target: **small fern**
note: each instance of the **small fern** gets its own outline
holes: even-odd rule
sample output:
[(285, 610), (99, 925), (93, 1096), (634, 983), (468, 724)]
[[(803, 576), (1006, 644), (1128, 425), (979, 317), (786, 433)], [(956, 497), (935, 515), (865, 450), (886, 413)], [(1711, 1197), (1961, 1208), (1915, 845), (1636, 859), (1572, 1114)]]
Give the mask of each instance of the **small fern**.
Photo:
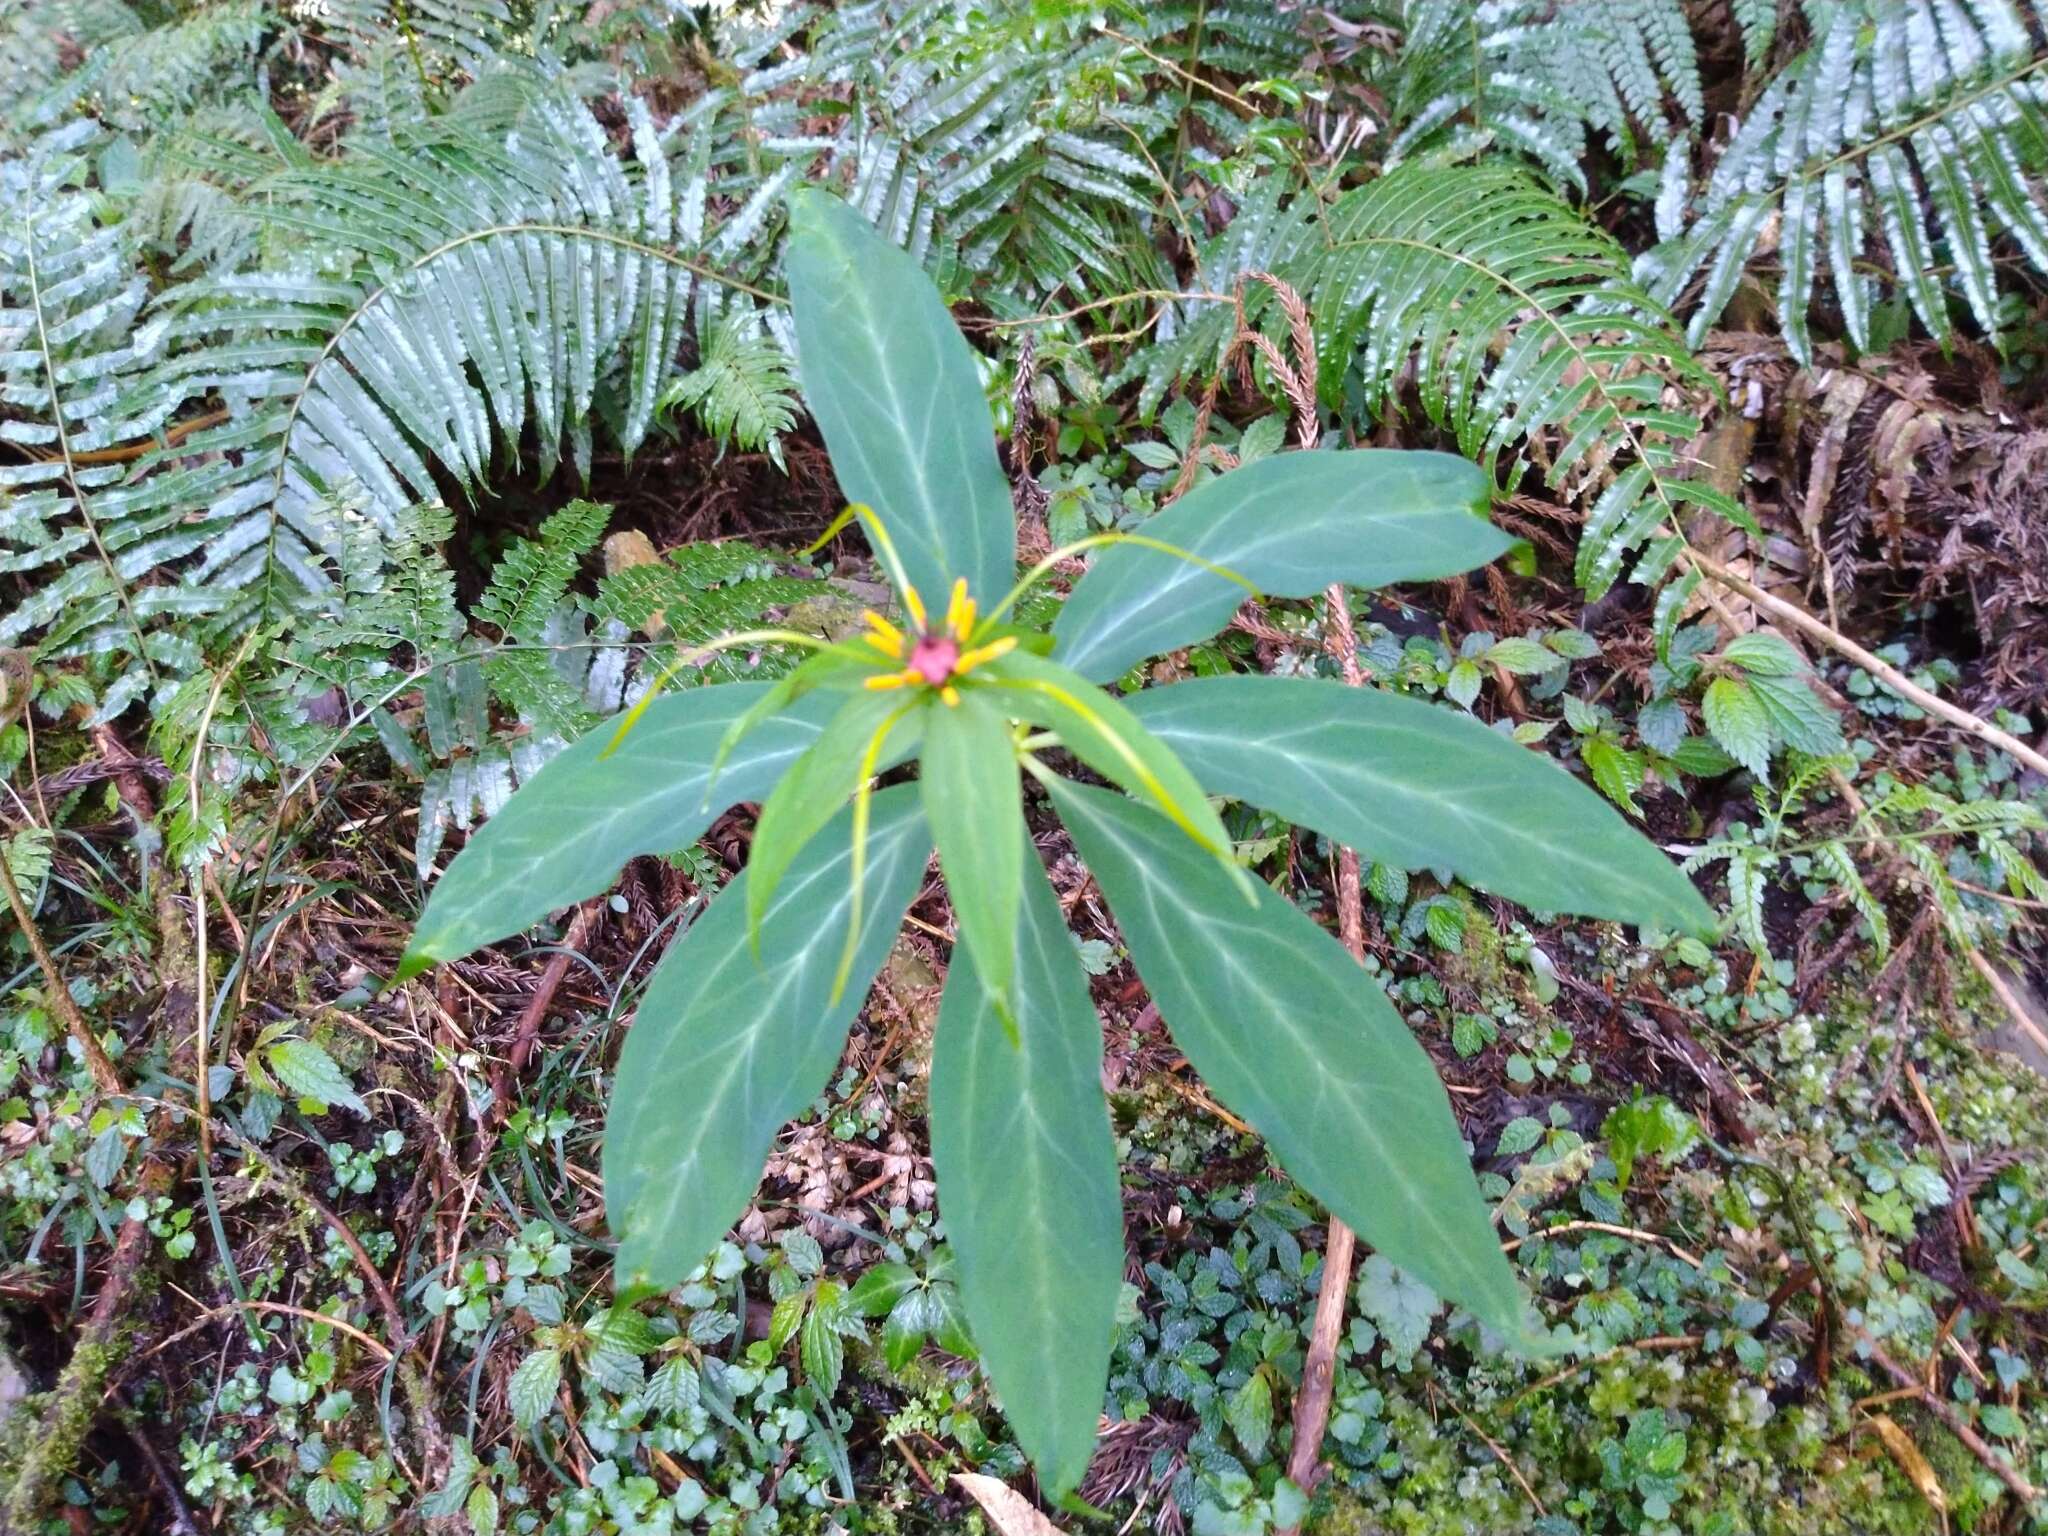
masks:
[[(656, 562), (629, 566), (605, 576), (589, 608), (594, 619), (626, 631), (641, 633), (681, 650), (756, 625), (769, 612), (791, 610), (822, 597), (820, 582), (780, 574), (777, 558), (752, 544), (730, 541), (681, 545)], [(774, 675), (783, 662), (765, 657), (758, 663), (743, 653), (705, 657), (697, 670), (708, 680)], [(805, 625), (801, 614), (791, 617), (792, 625), (823, 630), (823, 625)]]
[(1673, 304), (1697, 282), (1688, 335), (1695, 346), (1718, 320), (1750, 264), (1775, 256), (1777, 310), (1788, 345), (1802, 363), (1812, 363), (1810, 320), (1820, 272), (1826, 269), (1844, 329), (1859, 350), (1873, 345), (1872, 308), (1880, 284), (1871, 274), (1873, 246), (1889, 260), (1885, 282), (1898, 287), (1930, 335), (1946, 346), (1954, 335), (1949, 295), (1957, 290), (1980, 331), (1996, 339), (2002, 328), (1993, 239), (2003, 236), (2034, 271), (2048, 275), (2048, 210), (2033, 179), (2048, 160), (2042, 72), (2048, 64), (2038, 26), (2013, 0), (1833, 0), (1811, 7), (1813, 44), (1784, 68), (1759, 98), (1691, 201), (1691, 222), (1682, 225), (1678, 199), (1660, 209), (1662, 244), (1643, 258), (1638, 272), (1661, 301)]
[(797, 408), (796, 388), (784, 350), (762, 333), (760, 318), (736, 307), (720, 320), (706, 340), (700, 364), (671, 382), (656, 405), (659, 412), (681, 407), (691, 410), (714, 437), (748, 450), (765, 450), (779, 469), (785, 467), (779, 439), (794, 428)]

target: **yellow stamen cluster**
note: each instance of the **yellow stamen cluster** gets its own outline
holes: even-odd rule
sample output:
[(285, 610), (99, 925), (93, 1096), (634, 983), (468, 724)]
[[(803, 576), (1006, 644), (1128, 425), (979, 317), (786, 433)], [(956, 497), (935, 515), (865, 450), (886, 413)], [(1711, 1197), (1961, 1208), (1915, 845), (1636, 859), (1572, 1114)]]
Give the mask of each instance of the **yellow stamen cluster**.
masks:
[(959, 693), (954, 681), (982, 664), (1008, 653), (1018, 642), (1013, 634), (979, 646), (970, 646), (977, 620), (977, 606), (963, 577), (953, 584), (943, 630), (932, 632), (920, 594), (906, 584), (903, 591), (904, 603), (916, 631), (909, 636), (871, 609), (862, 615), (870, 630), (863, 640), (889, 659), (905, 663), (904, 670), (868, 678), (867, 688), (881, 690), (923, 685), (937, 688), (943, 701), (950, 706), (958, 703)]

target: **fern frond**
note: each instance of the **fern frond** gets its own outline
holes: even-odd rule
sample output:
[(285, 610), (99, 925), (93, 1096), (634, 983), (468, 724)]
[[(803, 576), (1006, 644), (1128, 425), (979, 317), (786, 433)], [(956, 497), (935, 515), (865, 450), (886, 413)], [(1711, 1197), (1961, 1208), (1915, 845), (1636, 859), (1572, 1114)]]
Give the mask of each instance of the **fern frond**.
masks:
[[(685, 648), (759, 623), (766, 615), (821, 596), (820, 582), (780, 575), (775, 557), (757, 547), (737, 541), (684, 545), (669, 551), (660, 562), (630, 566), (604, 577), (589, 609), (595, 618), (623, 630), (657, 635)], [(714, 678), (770, 675), (741, 656), (718, 655), (703, 662), (704, 675)]]
[(1980, 332), (1996, 340), (2001, 330), (1992, 240), (2002, 236), (2035, 272), (2048, 274), (2048, 211), (2034, 179), (2048, 155), (2047, 54), (2033, 19), (2012, 0), (1916, 0), (1879, 4), (1845, 2), (1816, 9), (1813, 44), (1773, 78), (1696, 193), (1692, 228), (1642, 257), (1638, 272), (1661, 301), (1672, 304), (1698, 282), (1688, 333), (1695, 346), (1718, 319), (1752, 261), (1776, 252), (1779, 324), (1795, 357), (1811, 364), (1810, 318), (1820, 272), (1827, 271), (1845, 332), (1859, 349), (1870, 348), (1876, 252), (1929, 334), (1945, 346), (1954, 338), (1950, 296), (1959, 295)]
[(217, 0), (153, 28), (115, 0), (60, 0), (60, 4), (15, 6), (0, 15), (0, 85), (0, 138), (29, 136), (83, 114), (131, 132), (153, 129), (201, 103), (239, 92), (270, 19), (261, 0)]
[(1637, 159), (1642, 136), (1659, 145), (1705, 112), (1695, 44), (1682, 0), (1577, 0), (1564, 6), (1538, 0), (1408, 0), (1385, 13), (1403, 35), (1402, 47), (1367, 72), (1385, 96), (1392, 137), (1386, 162), (1468, 160), (1490, 149), (1524, 157), (1542, 167), (1554, 183), (1584, 191), (1588, 128), (1601, 134), (1625, 162)]
[(1868, 927), (1878, 959), (1883, 960), (1890, 952), (1891, 934), (1889, 920), (1883, 906), (1869, 889), (1845, 844), (1838, 840), (1828, 840), (1814, 850), (1815, 862), (1833, 883), (1839, 887)]
[(167, 632), (146, 636), (144, 619), (166, 611), (205, 611), (205, 594), (190, 594), (188, 608), (130, 588), (161, 560), (192, 546), (178, 525), (182, 512), (136, 519), (124, 514), (121, 464), (107, 450), (137, 428), (118, 406), (125, 388), (156, 365), (165, 341), (164, 326), (140, 321), (147, 294), (120, 226), (101, 227), (93, 194), (76, 189), (83, 153), (99, 137), (94, 123), (81, 121), (38, 139), (25, 157), (0, 163), (0, 407), (0, 442), (12, 443), (26, 462), (0, 463), (0, 571), (38, 574), (21, 604), (0, 614), (0, 643), (13, 643), (31, 630), (54, 625), (43, 646), (47, 655), (74, 656), (121, 648), (133, 667), (100, 704), (103, 717), (118, 711), (154, 681), (159, 667), (197, 660), (197, 652)]
[[(1278, 210), (1264, 224), (1280, 232), (1267, 253), (1279, 275), (1304, 296), (1314, 317), (1324, 398), (1335, 408), (1356, 401), (1375, 416), (1399, 414), (1411, 383), (1424, 415), (1494, 475), (1504, 494), (1537, 462), (1552, 489), (1591, 502), (1576, 577), (1591, 596), (1617, 580), (1629, 555), (1660, 534), (1667, 535), (1638, 568), (1638, 579), (1657, 580), (1675, 557), (1679, 507), (1692, 502), (1731, 516), (1737, 509), (1687, 477), (1681, 451), (1700, 426), (1683, 401), (1712, 392), (1712, 382), (1679, 345), (1668, 316), (1630, 281), (1621, 248), (1561, 200), (1516, 169), (1499, 163), (1474, 167), (1405, 166), (1347, 193), (1325, 211)], [(1251, 294), (1246, 307), (1255, 318), (1266, 309), (1262, 295)]]
[(601, 539), (611, 509), (601, 504), (579, 499), (545, 519), (535, 540), (517, 539), (498, 560), (473, 615), (476, 620), (495, 626), (506, 640), (537, 642), (550, 617), (566, 597), (582, 560)]
[(766, 450), (779, 469), (784, 467), (780, 438), (794, 428), (798, 394), (785, 351), (762, 333), (760, 317), (734, 307), (721, 318), (706, 341), (699, 366), (683, 374), (667, 388), (657, 406), (658, 411), (681, 406), (694, 412), (713, 437), (748, 450)]
[[(681, 335), (692, 268), (668, 247), (674, 224), (662, 177), (631, 178), (586, 113), (542, 94), (501, 138), (456, 125), (424, 134), (410, 152), (278, 177), (264, 187), (265, 218), (355, 266), (343, 281), (298, 269), (200, 280), (167, 296), (176, 329), (208, 343), (185, 362), (195, 383), (231, 390), (247, 403), (235, 420), (192, 447), (233, 447), (244, 472), (228, 496), (278, 561), (308, 569), (333, 548), (331, 505), (344, 498), (387, 527), (401, 508), (436, 494), (433, 465), (467, 486), (482, 479), (497, 452), (532, 431), (547, 470), (568, 450), (587, 464), (590, 418), (602, 395), (628, 452), (640, 443)], [(636, 105), (638, 132), (653, 131)]]

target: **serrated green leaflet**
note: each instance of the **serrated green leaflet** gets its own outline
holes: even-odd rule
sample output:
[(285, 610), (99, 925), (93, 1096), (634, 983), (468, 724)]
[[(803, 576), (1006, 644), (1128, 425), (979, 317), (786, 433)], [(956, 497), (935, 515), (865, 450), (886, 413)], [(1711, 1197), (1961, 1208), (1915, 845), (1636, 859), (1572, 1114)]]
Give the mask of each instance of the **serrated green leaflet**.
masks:
[(953, 706), (939, 705), (926, 710), (919, 785), (964, 948), (975, 956), (974, 971), (1006, 1020), (1015, 1018), (1010, 1000), (1026, 834), (1019, 793), (1017, 754), (1008, 722), (977, 691), (964, 693)]
[[(853, 795), (868, 756), (908, 750), (916, 740), (922, 717), (906, 711), (902, 700), (873, 693), (859, 693), (845, 699), (817, 741), (792, 764), (761, 807), (747, 864), (748, 939), (755, 954), (760, 953), (761, 921), (787, 867)], [(887, 732), (879, 746), (874, 738)]]
[(786, 258), (805, 400), (826, 441), (835, 474), (849, 501), (870, 505), (886, 514), (909, 582), (930, 597), (943, 593), (962, 575), (976, 593), (1000, 593), (1015, 573), (1015, 523), (1008, 483), (996, 458), (994, 430), (972, 353), (929, 281), (910, 257), (880, 236), (855, 209), (814, 190), (792, 197), (793, 231)]
[(866, 906), (849, 985), (836, 1004), (830, 1000), (851, 905), (851, 812), (836, 817), (793, 861), (763, 919), (764, 963), (756, 965), (745, 941), (745, 872), (669, 950), (649, 985), (620, 1059), (617, 1081), (632, 1087), (615, 1095), (606, 1124), (603, 1164), (607, 1218), (620, 1246), (614, 1266), (621, 1291), (673, 1284), (710, 1251), (757, 1186), (771, 1137), (821, 1092), (843, 1048), (844, 1035), (922, 880), (931, 847), (915, 789), (904, 786), (874, 795), (867, 847)]
[(1253, 1125), (1291, 1175), (1389, 1259), (1465, 1306), (1511, 1341), (1525, 1338), (1525, 1303), (1479, 1196), (1464, 1143), (1433, 1064), (1372, 980), (1326, 932), (1286, 901), (1263, 888), (1248, 908), (1224, 874), (1155, 813), (1107, 791), (1056, 781), (1054, 803), (1108, 900), (1139, 971), (1175, 1040), (1217, 1096)]
[(1329, 681), (1233, 676), (1197, 679), (1140, 693), (1129, 702), (1133, 713), (1185, 763), (1206, 790), (1252, 803), (1357, 848), (1362, 857), (1407, 869), (1439, 869), (1542, 912), (1573, 913), (1690, 931), (1711, 930), (1713, 916), (1683, 873), (1596, 796), (1554, 763), (1463, 715), (1398, 695)]
[[(1271, 596), (1307, 597), (1338, 581), (1365, 587), (1448, 576), (1483, 564), (1509, 549), (1512, 539), (1484, 519), (1490, 486), (1477, 466), (1448, 454), (1363, 449), (1278, 454), (1208, 481), (1143, 524), (1142, 533), (1237, 573)], [(1207, 638), (1227, 621), (1245, 595), (1232, 581), (1161, 550), (1120, 544), (1099, 556), (1053, 624), (1057, 659), (1092, 681), (1107, 681), (1150, 656)]]
[(605, 891), (631, 857), (685, 848), (708, 827), (717, 810), (738, 800), (762, 798), (811, 744), (840, 701), (831, 697), (804, 698), (763, 722), (729, 758), (717, 785), (723, 800), (707, 805), (705, 796), (712, 756), (721, 732), (767, 691), (767, 684), (738, 683), (686, 690), (657, 700), (614, 752), (609, 750), (615, 727), (601, 724), (553, 759), (474, 835), (436, 883), (399, 972), (401, 978), (532, 926), (552, 911)]
[(1015, 833), (1020, 858), (1029, 858), (1016, 941), (1016, 1039), (1004, 1030), (976, 973), (973, 952), (957, 950), (944, 995), (932, 1069), (930, 1116), (933, 1160), (969, 1323), (1007, 1416), (1054, 1499), (1076, 1486), (1089, 1461), (1103, 1398), (1123, 1262), (1122, 1221), (1114, 1148), (1100, 1085), (1102, 1030), (1056, 898), (1026, 847), (1021, 826)]

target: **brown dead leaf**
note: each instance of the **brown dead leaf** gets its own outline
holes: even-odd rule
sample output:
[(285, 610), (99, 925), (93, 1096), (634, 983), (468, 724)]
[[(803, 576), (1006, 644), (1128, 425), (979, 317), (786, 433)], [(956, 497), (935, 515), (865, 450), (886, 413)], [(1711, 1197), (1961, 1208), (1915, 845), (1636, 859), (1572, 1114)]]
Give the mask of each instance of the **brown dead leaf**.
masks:
[(0, 649), (0, 727), (11, 723), (24, 711), (29, 699), (32, 681), (32, 656), (26, 649)]
[(1945, 1493), (1932, 1467), (1913, 1439), (1896, 1421), (1885, 1415), (1873, 1415), (1867, 1421), (1905, 1477), (1936, 1512), (1945, 1514), (1948, 1508)]
[[(661, 559), (648, 536), (640, 530), (630, 529), (611, 534), (604, 540), (602, 548), (605, 576), (612, 577), (627, 569), (661, 564)], [(641, 630), (650, 639), (660, 639), (667, 630), (664, 611), (658, 609), (650, 612)]]
[(1042, 1514), (1026, 1497), (998, 1479), (985, 1475), (955, 1472), (951, 1480), (976, 1501), (1002, 1536), (1064, 1536), (1063, 1532)]

